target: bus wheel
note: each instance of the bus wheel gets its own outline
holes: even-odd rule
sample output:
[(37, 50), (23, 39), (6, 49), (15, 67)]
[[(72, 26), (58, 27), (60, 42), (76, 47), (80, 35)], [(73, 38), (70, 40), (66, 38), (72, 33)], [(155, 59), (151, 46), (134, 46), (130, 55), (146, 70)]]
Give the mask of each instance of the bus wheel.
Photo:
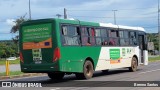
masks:
[(93, 74), (94, 69), (93, 71), (93, 65), (91, 61), (87, 60), (88, 61), (85, 61), (83, 68), (83, 73), (76, 73), (76, 77), (79, 79), (88, 79), (92, 78)]
[(138, 66), (137, 62), (138, 64), (136, 57), (134, 57), (132, 58), (131, 67), (129, 67), (129, 71), (134, 72), (137, 70), (137, 64)]
[(48, 77), (52, 79), (53, 80), (59, 80), (63, 79), (65, 73), (61, 72), (51, 72), (53, 73), (48, 73)]

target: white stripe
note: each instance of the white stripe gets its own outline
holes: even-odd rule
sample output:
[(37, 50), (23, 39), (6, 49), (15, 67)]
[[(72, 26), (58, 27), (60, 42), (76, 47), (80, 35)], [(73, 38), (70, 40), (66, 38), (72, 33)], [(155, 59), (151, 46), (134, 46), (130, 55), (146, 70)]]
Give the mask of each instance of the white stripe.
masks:
[(104, 27), (117, 28), (125, 29), (134, 30), (145, 31), (144, 28), (140, 27), (133, 27), (129, 26), (117, 25), (110, 23), (99, 23), (100, 26)]
[(57, 90), (61, 88), (56, 88), (54, 89), (49, 89), (52, 90)]
[(156, 71), (159, 71), (160, 69), (155, 69), (157, 70), (153, 70), (144, 72), (137, 73), (139, 74), (143, 74)]

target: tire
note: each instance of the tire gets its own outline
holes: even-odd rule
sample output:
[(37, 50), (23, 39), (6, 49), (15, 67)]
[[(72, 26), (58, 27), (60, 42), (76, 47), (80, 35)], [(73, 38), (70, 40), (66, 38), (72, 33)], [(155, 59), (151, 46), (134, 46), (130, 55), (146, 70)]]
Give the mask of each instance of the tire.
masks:
[(92, 78), (93, 74), (94, 71), (92, 62), (88, 60), (86, 60), (83, 66), (83, 73), (76, 73), (76, 77), (79, 79), (88, 79)]
[(138, 66), (137, 58), (135, 57), (132, 58), (131, 67), (129, 67), (129, 71), (133, 72), (137, 71), (137, 66), (138, 68), (137, 64)]
[(108, 68), (107, 70), (102, 70), (102, 74), (103, 73), (105, 74), (109, 72)]
[(60, 72), (51, 72), (53, 73), (48, 73), (48, 77), (52, 79), (53, 80), (62, 80), (65, 74), (66, 73)]

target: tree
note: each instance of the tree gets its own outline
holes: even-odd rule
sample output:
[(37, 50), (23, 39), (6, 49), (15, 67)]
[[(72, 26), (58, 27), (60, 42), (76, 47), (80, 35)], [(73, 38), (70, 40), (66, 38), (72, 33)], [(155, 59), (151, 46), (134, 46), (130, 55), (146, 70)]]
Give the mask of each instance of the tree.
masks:
[[(10, 33), (18, 33), (20, 28), (20, 23), (21, 25), (24, 21), (28, 21), (28, 19), (25, 19), (26, 13), (25, 15), (20, 17), (20, 18), (15, 21), (15, 24), (11, 29)], [(17, 44), (19, 39), (19, 35), (18, 35), (13, 38), (11, 39)]]
[(159, 50), (159, 42), (158, 33), (148, 33), (147, 36), (148, 42), (153, 42), (154, 46), (154, 50), (150, 50), (149, 51), (150, 53), (154, 53), (155, 51), (155, 50)]
[(7, 53), (6, 52), (6, 44), (2, 43), (0, 43), (0, 58), (6, 58)]
[[(20, 18), (15, 21), (15, 25), (11, 29), (10, 33), (19, 33), (19, 30), (20, 30), (20, 25), (25, 21), (28, 21), (29, 19), (27, 19), (25, 18), (26, 14), (24, 16), (22, 16)], [(18, 48), (19, 46), (18, 46), (18, 42), (19, 42), (19, 35), (16, 35), (15, 37), (12, 38), (13, 42), (16, 44), (14, 46), (12, 46), (12, 48), (10, 48), (10, 54), (12, 52), (12, 54), (11, 55), (15, 55), (18, 56), (19, 53), (19, 48)], [(16, 46), (15, 48), (14, 46)], [(17, 48), (16, 48), (17, 47)]]
[(16, 52), (17, 48), (17, 47), (15, 43), (12, 42), (14, 41), (10, 42), (1, 42), (0, 45), (0, 58), (5, 58), (13, 56), (17, 56), (17, 50)]

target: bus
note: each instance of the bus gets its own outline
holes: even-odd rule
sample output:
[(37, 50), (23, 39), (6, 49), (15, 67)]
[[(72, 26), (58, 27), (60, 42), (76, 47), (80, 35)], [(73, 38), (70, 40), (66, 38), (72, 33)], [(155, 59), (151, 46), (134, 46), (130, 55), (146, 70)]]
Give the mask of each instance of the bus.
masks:
[(50, 78), (54, 80), (55, 79), (63, 79), (64, 75), (69, 74), (75, 74), (78, 79), (88, 79), (92, 78), (94, 71), (101, 71), (105, 73), (111, 69), (124, 68), (128, 68), (129, 71), (136, 72), (138, 65), (148, 65), (148, 61), (147, 42), (146, 34), (144, 28), (140, 27), (133, 27), (120, 25), (116, 25), (109, 23), (100, 23), (90, 22), (75, 20), (62, 19), (54, 18), (47, 19), (42, 19), (26, 21), (20, 25), (19, 37), (20, 55), (20, 61), (21, 71), (25, 73), (47, 73)]

